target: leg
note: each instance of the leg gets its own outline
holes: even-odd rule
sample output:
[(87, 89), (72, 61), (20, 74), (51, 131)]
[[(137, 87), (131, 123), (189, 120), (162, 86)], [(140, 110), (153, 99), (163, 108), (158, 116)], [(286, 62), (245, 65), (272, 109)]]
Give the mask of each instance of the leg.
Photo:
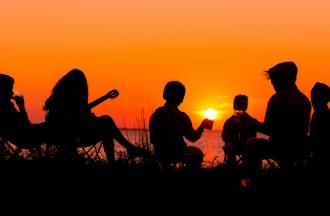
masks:
[(102, 142), (105, 154), (109, 163), (111, 163), (115, 161), (115, 155), (114, 136), (113, 129), (115, 126), (113, 120), (108, 116), (101, 116), (96, 119), (96, 127), (98, 130), (99, 135)]
[(94, 119), (90, 122), (89, 123), (87, 127), (81, 133), (81, 139), (77, 147), (86, 147), (94, 145), (98, 143), (98, 142), (102, 142), (104, 151), (108, 161), (110, 163), (114, 161), (114, 139), (112, 131), (112, 119), (106, 116), (102, 116)]
[(96, 119), (96, 124), (95, 128), (98, 130), (95, 133), (99, 134), (100, 137), (103, 142), (104, 146), (104, 150), (107, 157), (109, 161), (114, 161), (115, 157), (114, 156), (115, 151), (114, 150), (114, 140), (115, 138), (118, 142), (120, 144), (125, 148), (126, 148), (128, 153), (131, 157), (135, 156), (139, 156), (146, 155), (147, 153), (138, 148), (128, 141), (123, 135), (120, 131), (111, 117), (107, 116), (102, 116)]

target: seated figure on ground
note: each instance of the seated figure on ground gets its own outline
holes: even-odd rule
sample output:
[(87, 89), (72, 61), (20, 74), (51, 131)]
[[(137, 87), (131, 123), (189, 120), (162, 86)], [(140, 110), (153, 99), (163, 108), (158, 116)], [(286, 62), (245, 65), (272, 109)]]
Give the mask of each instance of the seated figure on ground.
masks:
[(279, 166), (283, 169), (287, 170), (293, 167), (296, 161), (304, 160), (309, 157), (308, 146), (308, 135), (311, 109), (311, 105), (309, 100), (298, 88), (295, 83), (297, 78), (297, 65), (293, 62), (282, 62), (269, 69), (267, 73), (275, 91), (275, 93), (268, 102), (265, 118), (264, 122), (258, 126), (258, 131), (269, 136), (269, 140), (261, 139), (250, 139), (248, 143), (248, 151), (246, 163), (247, 167), (250, 172), (255, 172), (261, 167), (261, 159), (270, 158), (274, 159), (279, 162)]
[(237, 95), (234, 99), (233, 107), (234, 109), (234, 114), (229, 118), (225, 122), (222, 133), (222, 138), (225, 143), (224, 149), (225, 153), (226, 165), (232, 167), (236, 166), (236, 156), (240, 155), (244, 161), (247, 148), (247, 141), (251, 138), (255, 138), (257, 133), (257, 127), (258, 123), (257, 120), (252, 117), (246, 112), (248, 107), (248, 97), (244, 95)]
[(207, 128), (208, 121), (204, 120), (196, 131), (193, 127), (189, 116), (178, 108), (181, 103), (183, 102), (186, 90), (183, 84), (177, 81), (172, 81), (167, 83), (163, 92), (163, 97), (166, 102), (163, 106), (157, 108), (155, 112), (151, 115), (149, 123), (150, 135), (150, 140), (154, 147), (155, 156), (159, 161), (163, 169), (168, 169), (175, 166), (177, 163), (181, 162), (185, 164), (187, 168), (191, 168), (194, 169), (200, 167), (203, 160), (203, 153), (199, 148), (191, 146), (188, 147), (184, 139), (184, 137), (192, 142), (196, 142), (202, 135), (204, 128)]
[[(41, 146), (42, 142), (43, 124), (32, 124), (29, 119), (27, 112), (25, 108), (25, 103), (23, 95), (14, 95), (13, 91), (14, 85), (14, 78), (8, 75), (4, 74), (0, 74), (0, 138), (13, 144), (20, 148), (29, 149)], [(18, 108), (16, 110), (15, 103)]]
[(88, 87), (87, 80), (83, 72), (75, 68), (61, 78), (54, 87), (52, 93), (45, 103), (44, 109), (48, 112), (46, 113), (47, 144), (54, 144), (59, 145), (59, 158), (66, 160), (76, 160), (78, 155), (76, 149), (79, 147), (85, 147), (93, 145), (99, 142), (103, 142), (103, 147), (108, 161), (111, 162), (115, 160), (114, 153), (114, 139), (125, 148), (130, 156), (142, 156), (146, 151), (137, 147), (129, 142), (122, 134), (111, 117), (106, 115), (98, 117), (90, 110), (92, 108), (109, 98), (114, 98), (118, 96), (118, 90), (113, 90), (100, 98), (88, 104)]

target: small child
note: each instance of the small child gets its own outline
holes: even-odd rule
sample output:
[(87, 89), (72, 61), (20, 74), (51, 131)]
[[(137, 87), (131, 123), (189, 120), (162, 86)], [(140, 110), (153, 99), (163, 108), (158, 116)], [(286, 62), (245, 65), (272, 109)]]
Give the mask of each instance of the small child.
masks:
[(222, 138), (225, 143), (224, 149), (227, 157), (227, 161), (224, 161), (230, 166), (236, 166), (236, 155), (240, 155), (244, 156), (246, 151), (247, 141), (251, 138), (256, 137), (258, 121), (252, 117), (247, 113), (248, 101), (248, 97), (245, 95), (238, 95), (234, 98), (234, 102), (233, 106), (234, 110), (234, 115), (227, 119), (224, 125), (222, 133)]

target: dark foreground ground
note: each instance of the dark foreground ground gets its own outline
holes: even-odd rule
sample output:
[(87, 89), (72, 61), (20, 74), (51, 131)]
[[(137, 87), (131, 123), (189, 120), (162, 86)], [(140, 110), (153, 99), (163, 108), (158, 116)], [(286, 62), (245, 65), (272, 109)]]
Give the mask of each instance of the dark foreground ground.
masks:
[[(107, 208), (112, 208), (118, 204), (122, 205), (126, 204), (129, 211), (131, 204), (137, 204), (142, 208), (149, 209), (155, 203), (165, 210), (175, 205), (184, 206), (191, 208), (202, 203), (208, 208), (213, 207), (223, 209), (232, 205), (237, 206), (232, 210), (242, 210), (240, 206), (244, 204), (252, 206), (268, 205), (276, 209), (284, 205), (289, 205), (294, 202), (300, 203), (297, 207), (301, 209), (305, 207), (303, 203), (322, 202), (328, 200), (328, 177), (322, 176), (311, 170), (303, 168), (298, 169), (289, 174), (284, 174), (277, 170), (262, 170), (253, 181), (248, 183), (245, 188), (241, 183), (242, 169), (231, 170), (221, 165), (215, 168), (202, 169), (196, 172), (192, 172), (185, 170), (161, 171), (155, 167), (137, 166), (110, 166), (97, 164), (88, 166), (70, 163), (21, 161), (16, 162), (4, 162), (0, 163), (1, 179), (1, 196), (12, 203), (21, 202), (31, 202), (35, 204), (46, 203), (55, 209), (60, 203), (69, 205), (74, 202), (78, 202), (77, 208), (99, 208), (104, 207), (103, 202), (107, 203)], [(189, 202), (188, 206), (182, 203)]]

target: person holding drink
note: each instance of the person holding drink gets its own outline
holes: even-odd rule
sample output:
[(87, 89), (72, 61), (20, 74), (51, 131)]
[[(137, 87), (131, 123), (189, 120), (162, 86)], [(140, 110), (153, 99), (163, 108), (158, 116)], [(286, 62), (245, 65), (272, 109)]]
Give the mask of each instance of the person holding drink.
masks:
[(195, 169), (201, 166), (203, 159), (203, 153), (199, 148), (192, 146), (188, 146), (184, 140), (184, 137), (193, 142), (199, 140), (203, 133), (204, 129), (208, 128), (211, 129), (212, 125), (209, 119), (204, 119), (196, 131), (193, 127), (189, 116), (178, 108), (182, 102), (183, 102), (186, 90), (184, 85), (180, 82), (176, 81), (167, 82), (163, 92), (163, 97), (166, 101), (165, 105), (160, 107), (151, 115), (149, 123), (150, 135), (150, 140), (154, 147), (155, 156), (159, 161), (162, 168), (167, 169), (173, 168), (179, 161), (185, 164), (187, 168)]
[(236, 155), (242, 155), (244, 161), (244, 156), (246, 152), (248, 138), (256, 137), (257, 131), (258, 121), (252, 117), (246, 112), (248, 107), (248, 97), (245, 95), (237, 95), (234, 99), (233, 107), (234, 109), (234, 114), (230, 118), (226, 120), (224, 125), (222, 134), (222, 138), (225, 143), (224, 150), (226, 154), (226, 164), (231, 167), (236, 166)]
[[(32, 124), (29, 119), (27, 112), (25, 108), (25, 103), (23, 95), (18, 93), (14, 95), (13, 89), (15, 80), (11, 76), (4, 74), (0, 74), (0, 138), (10, 142), (18, 147), (27, 149), (36, 147), (42, 145), (41, 131), (43, 127), (42, 124)], [(16, 103), (17, 109), (15, 106)]]

